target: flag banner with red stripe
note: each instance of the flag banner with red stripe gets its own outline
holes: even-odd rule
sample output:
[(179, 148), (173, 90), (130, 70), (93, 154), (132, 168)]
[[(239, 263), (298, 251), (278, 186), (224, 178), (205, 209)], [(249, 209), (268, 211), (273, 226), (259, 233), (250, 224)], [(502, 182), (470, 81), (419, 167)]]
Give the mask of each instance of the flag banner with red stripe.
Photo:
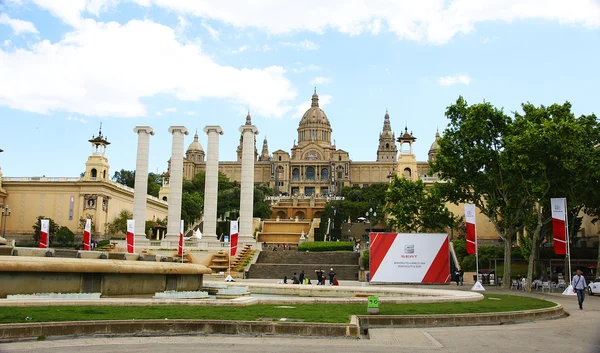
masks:
[(370, 270), (371, 282), (388, 283), (448, 283), (450, 279), (450, 263), (448, 239), (448, 234), (382, 233), (370, 233)]
[(91, 236), (91, 219), (86, 219), (83, 236), (83, 250), (88, 251), (90, 250)]
[(554, 250), (556, 254), (562, 255), (566, 255), (567, 250), (566, 241), (566, 230), (565, 226), (566, 222), (566, 198), (552, 198), (551, 201), (552, 218), (553, 240)]
[(135, 232), (135, 221), (133, 220), (127, 220), (127, 233), (126, 237), (127, 245), (127, 252), (130, 253), (134, 253)]
[(48, 248), (49, 242), (49, 220), (47, 219), (44, 219), (40, 220), (40, 241), (39, 248)]
[(238, 221), (231, 221), (230, 224), (230, 256), (235, 256), (237, 251), (238, 241)]
[(474, 204), (464, 204), (465, 211), (466, 231), (466, 250), (468, 254), (476, 254), (477, 252), (476, 222), (476, 210)]
[(178, 250), (178, 256), (183, 256), (184, 240), (184, 220), (181, 220), (180, 227), (180, 232)]

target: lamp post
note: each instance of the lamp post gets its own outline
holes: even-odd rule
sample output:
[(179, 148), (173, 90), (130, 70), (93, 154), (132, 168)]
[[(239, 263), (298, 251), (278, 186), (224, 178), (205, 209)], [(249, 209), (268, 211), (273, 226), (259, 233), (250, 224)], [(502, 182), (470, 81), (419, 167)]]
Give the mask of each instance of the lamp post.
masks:
[(4, 238), (5, 237), (6, 227), (6, 218), (11, 215), (11, 210), (8, 205), (4, 205), (1, 210), (3, 221), (3, 233), (2, 237)]
[(376, 211), (373, 211), (373, 208), (369, 208), (369, 211), (366, 212), (366, 216), (369, 220), (370, 228), (370, 234), (372, 231), (372, 225), (371, 216), (374, 217), (378, 216), (377, 215)]

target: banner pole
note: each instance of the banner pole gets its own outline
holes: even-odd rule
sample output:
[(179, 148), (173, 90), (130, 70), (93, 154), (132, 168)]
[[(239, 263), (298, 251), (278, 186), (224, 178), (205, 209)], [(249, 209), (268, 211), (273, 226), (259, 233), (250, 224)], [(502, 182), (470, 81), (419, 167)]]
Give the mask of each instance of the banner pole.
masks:
[(566, 197), (565, 199), (564, 197), (565, 217), (565, 230), (566, 234), (567, 252), (566, 256), (568, 263), (568, 278), (569, 282), (567, 283), (571, 284), (571, 267), (570, 248), (569, 231), (568, 222), (567, 201)]

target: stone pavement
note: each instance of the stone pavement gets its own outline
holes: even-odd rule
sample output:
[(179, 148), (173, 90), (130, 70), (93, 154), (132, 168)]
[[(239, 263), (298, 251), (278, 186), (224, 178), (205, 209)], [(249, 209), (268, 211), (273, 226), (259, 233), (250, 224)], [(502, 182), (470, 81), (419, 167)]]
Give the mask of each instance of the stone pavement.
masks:
[[(549, 294), (534, 293), (528, 294), (514, 290), (493, 289), (488, 287), (488, 293), (498, 293), (535, 296), (561, 303), (570, 316), (564, 319), (534, 322), (511, 325), (489, 326), (369, 329), (369, 339), (350, 339), (274, 337), (226, 336), (173, 336), (151, 337), (75, 337), (51, 338), (45, 341), (22, 341), (0, 344), (0, 352), (63, 352), (67, 353), (102, 352), (166, 352), (176, 350), (182, 351), (239, 352), (325, 352), (330, 353), (334, 351), (347, 353), (360, 352), (462, 352), (468, 353), (497, 352), (538, 352), (551, 353), (600, 352), (600, 297), (586, 296), (583, 311), (578, 310), (576, 297), (566, 297), (557, 293)], [(468, 290), (468, 286), (457, 288), (454, 284), (444, 286), (419, 286), (417, 287)], [(358, 284), (352, 281), (344, 282), (340, 285)], [(245, 280), (251, 281), (274, 282), (267, 280)]]

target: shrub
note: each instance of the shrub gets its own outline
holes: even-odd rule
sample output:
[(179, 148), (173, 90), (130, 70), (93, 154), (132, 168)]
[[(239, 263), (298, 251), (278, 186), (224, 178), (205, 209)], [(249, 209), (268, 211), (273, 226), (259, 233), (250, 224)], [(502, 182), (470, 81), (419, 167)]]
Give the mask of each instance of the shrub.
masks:
[(333, 251), (353, 251), (354, 242), (306, 242), (298, 245), (298, 251), (320, 252)]
[(370, 255), (369, 250), (367, 250), (362, 252), (361, 261), (363, 269), (369, 269), (370, 267)]
[(56, 239), (62, 247), (64, 247), (69, 243), (73, 243), (75, 235), (69, 228), (65, 226), (61, 226), (57, 232), (56, 233)]

